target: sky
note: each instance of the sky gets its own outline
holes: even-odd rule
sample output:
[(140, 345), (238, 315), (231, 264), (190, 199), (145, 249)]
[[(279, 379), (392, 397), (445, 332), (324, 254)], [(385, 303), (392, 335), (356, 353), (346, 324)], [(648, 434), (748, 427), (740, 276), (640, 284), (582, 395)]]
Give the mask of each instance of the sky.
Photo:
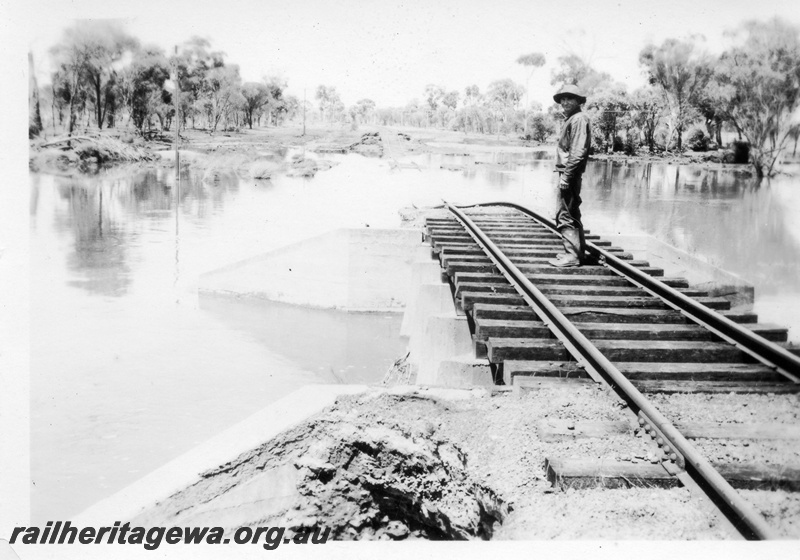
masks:
[[(751, 18), (765, 20), (778, 15), (800, 26), (800, 4), (795, 0), (673, 0), (669, 1), (539, 0), (230, 0), (210, 2), (202, 0), (77, 1), (61, 0), (1, 0), (8, 31), (23, 55), (33, 51), (39, 82), (49, 82), (48, 49), (58, 41), (65, 28), (76, 19), (123, 19), (126, 29), (144, 43), (154, 43), (170, 51), (195, 34), (210, 39), (212, 49), (226, 52), (226, 62), (238, 64), (244, 81), (259, 81), (266, 76), (279, 75), (287, 81), (289, 93), (312, 100), (319, 84), (335, 86), (346, 106), (368, 97), (381, 106), (402, 106), (415, 97), (423, 101), (425, 85), (436, 84), (463, 94), (464, 88), (475, 83), (483, 92), (492, 81), (509, 78), (529, 89), (529, 99), (548, 107), (555, 88), (549, 81), (558, 57), (574, 52), (632, 89), (644, 84), (644, 78), (637, 55), (648, 42), (659, 43), (665, 39), (702, 35), (708, 52), (719, 52), (726, 46), (724, 32)], [(545, 55), (547, 64), (533, 72), (515, 62), (520, 55), (538, 51)]]

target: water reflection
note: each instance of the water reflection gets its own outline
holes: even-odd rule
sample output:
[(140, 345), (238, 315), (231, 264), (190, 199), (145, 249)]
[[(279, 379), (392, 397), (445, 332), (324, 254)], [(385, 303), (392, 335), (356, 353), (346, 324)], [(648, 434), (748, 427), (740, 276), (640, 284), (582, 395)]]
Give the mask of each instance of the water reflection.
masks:
[(405, 350), (405, 343), (400, 337), (400, 314), (388, 314), (350, 313), (317, 309), (262, 300), (244, 300), (200, 294), (200, 308), (210, 313), (232, 328), (243, 331), (264, 346), (287, 357), (293, 362), (310, 371), (319, 372), (329, 383), (373, 384), (381, 381), (387, 369)]
[[(589, 225), (599, 217), (601, 223), (631, 223), (667, 242), (758, 283), (767, 295), (796, 285), (800, 250), (797, 239), (788, 234), (790, 210), (775, 202), (773, 183), (758, 184), (748, 174), (733, 170), (646, 163), (604, 162), (590, 162), (584, 180), (585, 215)], [(183, 169), (180, 192), (176, 194), (174, 170), (155, 168), (120, 176), (76, 179), (56, 178), (58, 196), (67, 203), (54, 213), (55, 229), (72, 234), (73, 250), (67, 257), (69, 269), (75, 273), (69, 284), (94, 293), (119, 297), (127, 292), (131, 282), (129, 248), (138, 243), (142, 220), (161, 224), (173, 212), (179, 212), (180, 219), (197, 225), (225, 212), (225, 206), (242, 192), (244, 182), (233, 172)], [(531, 176), (540, 191), (542, 180), (550, 181), (552, 163), (545, 152), (515, 154), (497, 153), (458, 155), (426, 154), (423, 159), (425, 169), (417, 172), (423, 175), (442, 168), (459, 180), (497, 193), (497, 199)], [(246, 180), (246, 190), (267, 194), (275, 188), (271, 181)], [(32, 178), (31, 214), (37, 213), (40, 180)]]
[(127, 247), (130, 235), (115, 218), (112, 206), (114, 198), (107, 195), (104, 202), (104, 191), (82, 181), (72, 181), (58, 186), (58, 195), (67, 202), (66, 211), (55, 216), (55, 228), (63, 232), (69, 231), (74, 237), (73, 251), (67, 255), (67, 267), (77, 274), (68, 283), (73, 286), (83, 288), (90, 292), (117, 297), (125, 294), (131, 282)]
[(458, 173), (465, 179), (484, 183), (486, 187), (502, 191), (517, 181), (516, 176), (541, 163), (552, 159), (552, 155), (546, 151), (542, 151), (518, 153), (497, 152), (466, 154), (455, 153), (445, 154), (425, 154), (423, 161), (423, 166), (432, 169), (439, 168)]
[[(590, 162), (585, 175), (583, 194), (588, 224), (597, 218), (600, 223), (628, 223), (684, 250), (700, 255), (715, 264), (760, 283), (767, 294), (795, 286), (798, 269), (798, 240), (791, 235), (793, 211), (775, 202), (774, 189), (787, 187), (768, 182), (760, 185), (746, 173), (732, 170), (647, 163), (604, 162)], [(153, 168), (120, 176), (76, 179), (56, 178), (58, 196), (67, 203), (54, 212), (55, 228), (72, 236), (73, 250), (67, 257), (69, 269), (75, 273), (69, 282), (90, 292), (118, 297), (126, 293), (131, 283), (130, 247), (138, 244), (143, 222), (162, 224), (173, 211), (189, 224), (199, 225), (225, 212), (226, 204), (234, 201), (243, 192), (267, 195), (276, 188), (272, 181), (240, 179), (234, 172), (183, 169), (180, 190), (176, 192), (174, 170)], [(552, 163), (545, 152), (516, 154), (496, 153), (465, 155), (428, 154), (422, 157), (423, 169), (417, 171), (420, 181), (428, 184), (437, 169), (466, 186), (473, 185), (491, 197), (511, 199), (520, 182), (541, 192), (543, 183), (551, 183)], [(41, 183), (37, 176), (32, 177), (31, 214), (36, 216)]]
[(790, 186), (779, 182), (758, 185), (753, 178), (738, 172), (697, 167), (648, 164), (642, 165), (627, 165), (609, 161), (589, 163), (584, 182), (584, 197), (588, 222), (599, 212), (608, 222), (635, 222), (641, 229), (663, 241), (702, 258), (721, 268), (741, 275), (757, 285), (757, 292), (765, 295), (797, 291), (800, 274), (800, 243), (792, 234), (798, 209), (788, 208), (776, 202), (776, 191)]

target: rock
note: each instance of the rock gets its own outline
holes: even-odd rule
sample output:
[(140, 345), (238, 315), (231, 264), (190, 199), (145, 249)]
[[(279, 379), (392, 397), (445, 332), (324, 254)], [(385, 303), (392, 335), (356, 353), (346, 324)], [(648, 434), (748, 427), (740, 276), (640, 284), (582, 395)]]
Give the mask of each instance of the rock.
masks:
[(327, 160), (319, 160), (295, 156), (286, 174), (291, 177), (312, 177), (319, 171), (327, 170), (333, 167), (336, 164)]
[(371, 144), (358, 144), (353, 147), (352, 151), (360, 154), (365, 156), (380, 157), (383, 152), (382, 146), (379, 144), (369, 143)]

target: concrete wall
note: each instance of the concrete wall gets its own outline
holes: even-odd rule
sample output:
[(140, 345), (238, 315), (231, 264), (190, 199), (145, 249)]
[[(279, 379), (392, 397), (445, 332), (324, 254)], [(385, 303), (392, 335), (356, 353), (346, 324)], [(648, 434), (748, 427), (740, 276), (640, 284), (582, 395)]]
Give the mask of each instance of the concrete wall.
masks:
[(412, 283), (401, 327), (401, 336), (408, 337), (409, 361), (416, 372), (416, 384), (461, 388), (480, 386), (491, 386), (493, 382), (488, 360), (474, 358), (474, 348), (466, 316), (457, 315), (449, 284), (442, 281), (440, 264), (432, 258), (430, 244), (418, 244), (417, 257), (412, 266)]
[(411, 267), (420, 239), (419, 231), (412, 229), (341, 229), (316, 237), (201, 275), (199, 285), (200, 292), (247, 297), (255, 297), (293, 304), (350, 311), (400, 311), (405, 307), (411, 283)]

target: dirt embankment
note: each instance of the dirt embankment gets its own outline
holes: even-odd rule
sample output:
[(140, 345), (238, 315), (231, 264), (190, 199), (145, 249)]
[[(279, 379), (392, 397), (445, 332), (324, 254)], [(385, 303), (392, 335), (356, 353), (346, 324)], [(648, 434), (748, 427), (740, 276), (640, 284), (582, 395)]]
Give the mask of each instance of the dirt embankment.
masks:
[[(218, 525), (231, 532), (238, 526), (277, 525), (298, 529), (313, 526), (331, 528), (331, 537), (339, 539), (677, 539), (681, 540), (738, 538), (703, 497), (686, 488), (604, 487), (562, 490), (553, 486), (544, 469), (545, 459), (601, 459), (645, 464), (655, 461), (651, 439), (633, 426), (629, 432), (597, 437), (576, 434), (555, 439), (547, 435), (546, 423), (619, 422), (629, 416), (612, 393), (589, 383), (533, 390), (520, 398), (508, 392), (494, 393), (480, 388), (471, 391), (398, 387), (340, 399), (337, 404), (294, 429), (223, 466), (205, 473), (200, 481), (181, 490), (131, 521), (141, 525)], [(782, 534), (796, 539), (800, 502), (791, 493), (775, 491), (747, 495)]]
[(333, 539), (489, 539), (508, 513), (508, 506), (490, 486), (478, 480), (469, 471), (466, 455), (459, 445), (438, 432), (436, 419), (404, 422), (392, 417), (383, 418), (378, 409), (395, 402), (435, 408), (434, 401), (411, 396), (388, 397), (377, 393), (356, 400), (344, 399), (334, 408), (231, 463), (204, 474), (203, 479), (134, 520), (145, 525), (170, 524), (201, 524), (211, 521), (231, 532), (235, 527), (253, 524), (287, 526), (293, 533), (305, 527), (329, 527)]
[(153, 145), (133, 135), (118, 131), (106, 132), (86, 132), (68, 137), (64, 136), (52, 139), (35, 140), (30, 144), (29, 167), (31, 171), (38, 172), (69, 173), (93, 173), (105, 166), (127, 163), (150, 162), (158, 161), (159, 157), (152, 149)]
[[(190, 129), (181, 132), (179, 143), (183, 165), (201, 169), (210, 179), (219, 174), (236, 173), (249, 178), (267, 179), (276, 174), (311, 177), (318, 172), (329, 169), (337, 163), (323, 158), (325, 153), (357, 153), (369, 157), (382, 157), (384, 150), (381, 135), (374, 129), (353, 130), (335, 126), (302, 128), (297, 126), (290, 126), (210, 134)], [(98, 131), (83, 131), (69, 138), (65, 136), (33, 140), (30, 145), (29, 166), (32, 171), (71, 175), (95, 173), (110, 166), (131, 163), (136, 164), (174, 166), (174, 137), (165, 134), (155, 135), (147, 139), (124, 129)], [(289, 155), (290, 149), (298, 152)]]

